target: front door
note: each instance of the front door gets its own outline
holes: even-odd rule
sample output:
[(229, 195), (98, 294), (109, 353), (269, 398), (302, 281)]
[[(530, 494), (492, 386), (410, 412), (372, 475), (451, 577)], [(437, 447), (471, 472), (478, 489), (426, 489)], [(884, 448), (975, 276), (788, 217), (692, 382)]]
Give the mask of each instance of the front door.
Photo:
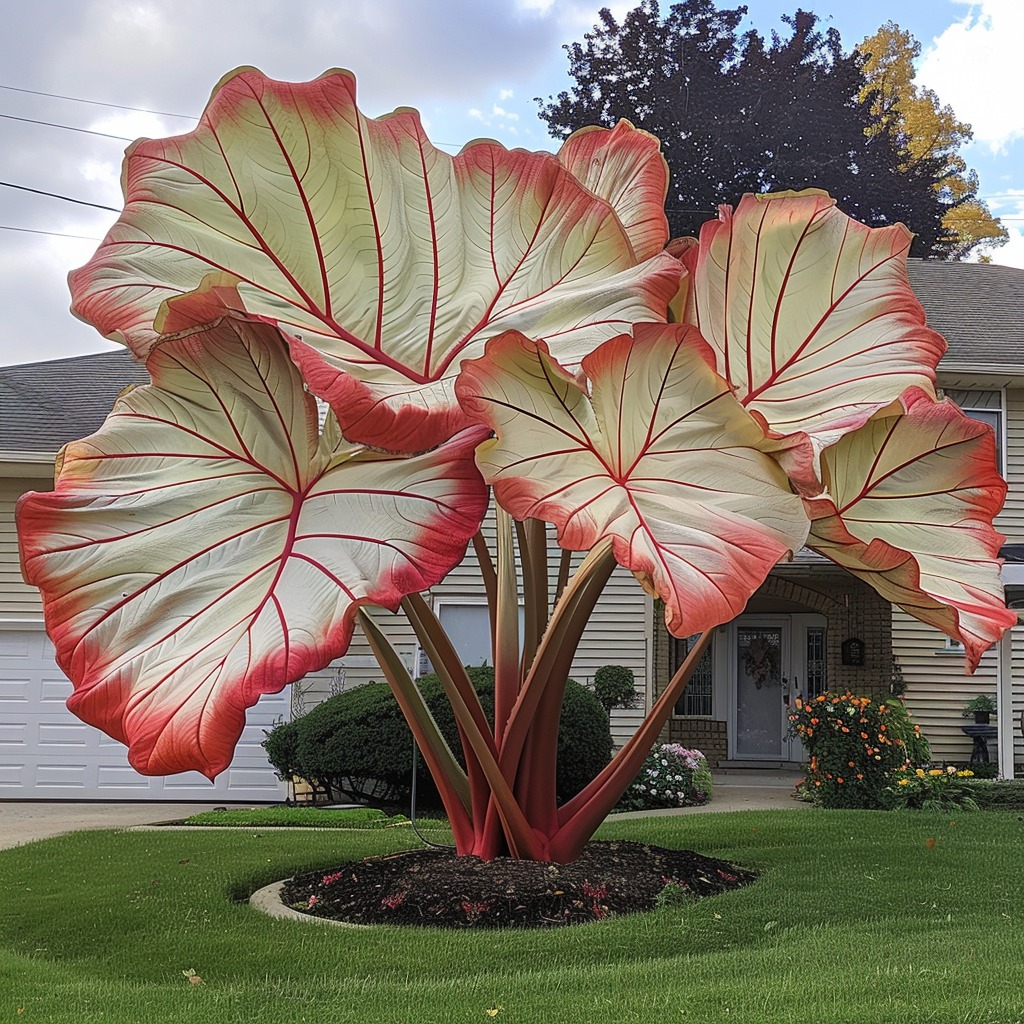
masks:
[(734, 699), (734, 734), (732, 748), (737, 759), (788, 761), (801, 755), (793, 749), (788, 733), (788, 718), (789, 702), (795, 695), (792, 688), (792, 628), (788, 618), (748, 617), (739, 618), (734, 625), (733, 659), (735, 684)]

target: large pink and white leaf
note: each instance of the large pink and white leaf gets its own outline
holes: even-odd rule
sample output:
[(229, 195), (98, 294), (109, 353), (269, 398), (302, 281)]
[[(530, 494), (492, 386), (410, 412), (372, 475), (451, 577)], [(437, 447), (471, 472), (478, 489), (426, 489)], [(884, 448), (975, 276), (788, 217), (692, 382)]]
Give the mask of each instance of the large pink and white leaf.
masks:
[(518, 519), (534, 517), (556, 524), (559, 543), (566, 549), (589, 550), (602, 538), (612, 538), (615, 557), (666, 603), (666, 624), (676, 636), (701, 631), (736, 616), (779, 558), (803, 545), (808, 523), (801, 503), (777, 464), (758, 449), (764, 433), (735, 398), (729, 385), (713, 369), (713, 355), (693, 328), (673, 325), (637, 325), (633, 334), (610, 339), (583, 360), (581, 380), (557, 364), (544, 345), (511, 333), (492, 340), (483, 358), (465, 363), (457, 388), (465, 410), (494, 429), (497, 438), (480, 445), (476, 460), (501, 505)]
[(338, 70), (302, 85), (271, 81), (253, 69), (241, 69), (222, 80), (195, 131), (177, 138), (139, 141), (128, 149), (123, 177), (126, 207), (90, 263), (71, 275), (74, 312), (144, 357), (164, 334), (191, 327), (190, 317), (176, 316), (173, 300), (201, 288), (214, 299), (208, 314), (260, 318), (281, 326), (308, 385), (333, 405), (347, 437), (392, 450), (426, 450), (466, 425), (451, 388), (461, 358), (482, 353), (484, 339), (509, 328), (546, 340), (569, 363), (638, 319), (664, 321), (682, 269), (667, 253), (637, 258), (656, 249), (662, 199), (654, 182), (650, 137), (627, 126), (570, 144), (566, 161), (586, 167), (586, 186), (552, 155), (506, 149), (495, 142), (474, 142), (454, 158), (430, 145), (415, 111), (404, 109), (376, 120), (357, 110), (353, 75)]
[(936, 366), (946, 347), (943, 338), (926, 326), (924, 313), (907, 280), (906, 258), (912, 236), (902, 224), (870, 229), (840, 212), (831, 198), (816, 189), (803, 192), (744, 196), (735, 210), (722, 206), (719, 219), (702, 227), (699, 247), (685, 255), (692, 274), (688, 316), (716, 352), (718, 370), (736, 387), (740, 401), (778, 436), (806, 435), (805, 462), (892, 402), (909, 387), (933, 388)]
[(965, 416), (951, 401), (937, 402), (921, 390), (912, 390), (904, 397), (907, 413), (874, 419), (824, 452), (821, 463), (829, 497), (807, 503), (813, 519), (808, 544), (872, 585), (884, 598), (964, 644), (969, 670), (975, 669), (982, 653), (1016, 622), (1016, 615), (1005, 607), (998, 554), (1003, 538), (991, 524), (1002, 505), (1007, 487), (997, 471), (994, 439), (990, 427)]
[(659, 140), (654, 136), (636, 128), (628, 121), (620, 120), (611, 131), (595, 126), (587, 126), (571, 134), (558, 152), (559, 162), (591, 191), (611, 203), (630, 240), (636, 260), (644, 260), (664, 250), (668, 239), (668, 223), (664, 211), (669, 175), (667, 163), (661, 153)]
[(428, 455), (392, 457), (341, 440), (336, 429), (318, 435), (316, 410), (275, 328), (226, 320), (208, 332), (159, 346), (147, 362), (154, 383), (124, 394), (98, 433), (64, 448), (54, 492), (26, 494), (16, 507), (24, 576), (42, 591), (47, 629), (56, 646), (58, 662), (76, 686), (68, 704), (77, 715), (130, 746), (130, 762), (142, 773), (163, 774), (197, 768), (212, 777), (228, 765), (249, 705), (345, 653), (358, 607), (368, 603), (395, 609), (404, 595), (433, 586), (460, 560), (486, 509), (486, 489), (473, 462), (474, 448), (486, 431), (470, 428)]

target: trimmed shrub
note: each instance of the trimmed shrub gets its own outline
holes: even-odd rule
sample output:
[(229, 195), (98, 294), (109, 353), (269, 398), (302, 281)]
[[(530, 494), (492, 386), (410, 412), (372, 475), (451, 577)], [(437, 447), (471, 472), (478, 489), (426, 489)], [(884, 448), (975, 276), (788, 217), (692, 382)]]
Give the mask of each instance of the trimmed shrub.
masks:
[(1006, 780), (983, 780), (975, 779), (970, 782), (970, 793), (974, 800), (982, 810), (1024, 811), (1024, 779)]
[(810, 700), (797, 699), (795, 711), (789, 715), (792, 731), (801, 738), (809, 754), (807, 789), (816, 803), (831, 808), (882, 808), (890, 805), (890, 784), (898, 773), (914, 764), (911, 754), (927, 756), (927, 746), (899, 697), (879, 698), (856, 695), (848, 691), (842, 694), (824, 693)]
[[(306, 778), (312, 785), (355, 800), (363, 800), (383, 806), (407, 806), (411, 795), (412, 735), (388, 686), (379, 682), (353, 688), (320, 704), (305, 715), (271, 731), (263, 743), (278, 773)], [(578, 793), (610, 760), (612, 744), (607, 715), (592, 692), (570, 679), (567, 684), (558, 731), (557, 798), (562, 803)], [(423, 698), (457, 758), (462, 761), (457, 724), (439, 678), (433, 673), (418, 681)], [(493, 722), (494, 698), (494, 671), (490, 666), (466, 668), (489, 722)], [(421, 755), (417, 763), (417, 801), (423, 807), (438, 807), (441, 801)], [(278, 741), (277, 731), (289, 727), (298, 735), (295, 745)], [(295, 750), (294, 757), (282, 756), (280, 765), (275, 759), (279, 751)]]
[(279, 778), (286, 782), (298, 774), (299, 761), (298, 752), (299, 731), (295, 722), (282, 722), (265, 733), (266, 737), (261, 745), (266, 749), (269, 761), (274, 767)]
[(411, 736), (389, 687), (382, 683), (371, 683), (351, 689), (327, 700), (293, 721), (299, 733), (297, 775), (324, 789), (352, 798), (362, 794), (371, 802), (389, 805), (401, 800), (408, 793), (411, 767)]
[(614, 709), (619, 707), (626, 708), (632, 707), (636, 702), (635, 677), (631, 670), (622, 665), (606, 665), (597, 669), (594, 678), (594, 693), (608, 715)]
[(712, 794), (712, 777), (706, 757), (701, 751), (687, 749), (678, 744), (659, 745), (648, 755), (636, 777), (620, 799), (616, 810), (627, 811), (702, 805), (710, 801)]

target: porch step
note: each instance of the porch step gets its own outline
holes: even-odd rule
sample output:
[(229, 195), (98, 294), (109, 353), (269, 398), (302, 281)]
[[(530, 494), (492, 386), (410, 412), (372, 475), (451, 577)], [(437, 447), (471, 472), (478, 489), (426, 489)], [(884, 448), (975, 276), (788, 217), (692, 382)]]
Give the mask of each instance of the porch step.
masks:
[(804, 769), (801, 762), (781, 761), (739, 760), (726, 760), (718, 762), (714, 769), (717, 773), (726, 774), (732, 771), (748, 772), (752, 771), (779, 772), (777, 771), (800, 772)]

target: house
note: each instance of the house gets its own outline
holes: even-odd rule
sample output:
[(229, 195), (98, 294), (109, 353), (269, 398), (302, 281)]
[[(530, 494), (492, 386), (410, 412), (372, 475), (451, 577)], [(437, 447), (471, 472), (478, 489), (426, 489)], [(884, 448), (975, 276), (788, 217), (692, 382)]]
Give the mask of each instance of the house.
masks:
[[(0, 798), (21, 795), (161, 799), (277, 799), (280, 791), (259, 746), (263, 728), (275, 719), (297, 714), (339, 690), (381, 677), (374, 657), (358, 632), (347, 654), (279, 695), (265, 696), (252, 712), (234, 765), (212, 786), (197, 775), (147, 780), (128, 769), (121, 746), (79, 723), (62, 706), (70, 687), (55, 665), (43, 631), (39, 594), (20, 579), (12, 509), (20, 492), (47, 487), (55, 451), (65, 441), (87, 435), (99, 425), (122, 385), (148, 378), (126, 352), (0, 368)], [(718, 629), (711, 648), (663, 732), (665, 738), (704, 750), (714, 764), (777, 767), (802, 760), (801, 749), (786, 733), (786, 705), (798, 695), (845, 687), (864, 693), (888, 694), (894, 684), (905, 688), (907, 702), (939, 759), (967, 761), (973, 741), (962, 732), (961, 708), (972, 695), (996, 692), (999, 654), (989, 651), (974, 678), (964, 676), (962, 653), (940, 633), (890, 606), (870, 588), (820, 556), (805, 551), (775, 569), (736, 620)], [(910, 261), (911, 280), (932, 324), (950, 343), (940, 367), (939, 386), (971, 415), (992, 425), (1011, 492), (997, 524), (1010, 543), (1024, 544), (1024, 271), (999, 266)], [(669, 636), (654, 602), (625, 570), (616, 569), (584, 635), (571, 673), (586, 684), (604, 663), (625, 664), (637, 678), (638, 706), (613, 712), (612, 733), (620, 744), (630, 735), (687, 651), (687, 641)], [(488, 618), (473, 551), (430, 595), (436, 611), (467, 664), (490, 660)], [(405, 617), (381, 612), (376, 618), (412, 671), (427, 667)], [(1018, 679), (1024, 670), (1024, 638), (1012, 637), (1012, 674)], [(1014, 722), (1024, 707), (1024, 681), (1013, 686)], [(552, 543), (550, 565), (553, 588), (559, 555)], [(1024, 739), (1016, 732), (1016, 761), (1024, 761)]]

